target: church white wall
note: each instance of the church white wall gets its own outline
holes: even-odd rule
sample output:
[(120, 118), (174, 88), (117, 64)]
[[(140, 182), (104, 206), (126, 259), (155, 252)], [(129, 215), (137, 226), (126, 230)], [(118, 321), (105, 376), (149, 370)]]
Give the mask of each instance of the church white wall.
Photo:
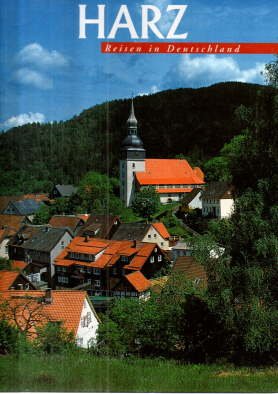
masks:
[(121, 199), (125, 202), (125, 206), (130, 206), (135, 192), (135, 185), (134, 178), (135, 172), (145, 172), (145, 161), (143, 160), (122, 160), (121, 159), (120, 164), (121, 195)]

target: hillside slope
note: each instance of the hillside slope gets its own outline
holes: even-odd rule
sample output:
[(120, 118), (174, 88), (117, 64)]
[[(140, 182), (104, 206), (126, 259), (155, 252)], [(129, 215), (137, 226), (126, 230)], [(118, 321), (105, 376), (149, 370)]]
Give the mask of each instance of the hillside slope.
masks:
[[(68, 121), (43, 125), (35, 124), (18, 127), (0, 135), (0, 194), (36, 191), (42, 191), (49, 188), (51, 183), (78, 183), (81, 177), (89, 170), (104, 172), (117, 176), (120, 144), (126, 133), (126, 123), (130, 108), (130, 100), (117, 100), (95, 106), (84, 111), (79, 115)], [(178, 154), (183, 154), (204, 160), (216, 155), (224, 144), (241, 131), (241, 126), (234, 116), (235, 109), (241, 105), (250, 106), (254, 103), (258, 89), (268, 89), (262, 86), (234, 82), (236, 83), (223, 83), (200, 89), (182, 89), (170, 90), (147, 96), (135, 97), (135, 112), (139, 123), (139, 131), (147, 151), (147, 157), (173, 157)]]

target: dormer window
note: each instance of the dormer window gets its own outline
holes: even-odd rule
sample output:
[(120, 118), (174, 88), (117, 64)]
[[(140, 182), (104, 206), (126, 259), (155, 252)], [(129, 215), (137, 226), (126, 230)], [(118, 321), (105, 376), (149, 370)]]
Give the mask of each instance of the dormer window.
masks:
[(130, 262), (129, 261), (128, 257), (126, 256), (121, 256), (121, 262), (126, 263)]

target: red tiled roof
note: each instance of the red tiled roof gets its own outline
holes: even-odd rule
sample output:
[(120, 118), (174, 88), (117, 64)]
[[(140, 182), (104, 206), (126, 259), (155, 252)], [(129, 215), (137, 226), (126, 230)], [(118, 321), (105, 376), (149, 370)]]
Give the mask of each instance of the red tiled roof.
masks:
[(23, 197), (23, 199), (32, 199), (38, 202), (44, 202), (49, 201), (49, 198), (48, 194), (25, 194)]
[(167, 229), (163, 223), (159, 222), (160, 223), (152, 223), (152, 225), (163, 238), (166, 239), (170, 237), (170, 235)]
[(19, 215), (1, 214), (0, 215), (0, 238), (10, 237), (16, 234), (24, 223), (26, 219), (26, 216)]
[(76, 216), (57, 215), (53, 215), (49, 222), (49, 224), (53, 227), (59, 227), (57, 228), (64, 227), (68, 227), (72, 229), (73, 230), (75, 230), (78, 225), (84, 223), (84, 221), (78, 217)]
[[(55, 265), (60, 266), (82, 265), (86, 266), (102, 268), (107, 266), (111, 267), (116, 263), (121, 256), (129, 256), (136, 255), (131, 261), (131, 266), (136, 266), (132, 269), (140, 269), (146, 261), (156, 246), (156, 243), (149, 243), (137, 242), (136, 247), (133, 247), (133, 241), (129, 240), (120, 241), (112, 240), (106, 240), (94, 238), (90, 238), (86, 242), (84, 237), (75, 237), (67, 247), (59, 254), (55, 260)], [(89, 262), (73, 259), (70, 258), (69, 253), (74, 252), (74, 253), (95, 254), (101, 252), (103, 252), (95, 261)], [(139, 261), (133, 259), (137, 257), (140, 257)], [(137, 265), (140, 260), (140, 266)]]
[(135, 256), (129, 264), (124, 266), (125, 269), (134, 270), (136, 271), (141, 269), (145, 263), (147, 259), (146, 257), (142, 256)]
[(156, 192), (160, 194), (164, 194), (179, 193), (189, 193), (194, 189), (190, 188), (158, 188), (160, 189), (156, 189)]
[(66, 290), (52, 290), (52, 301), (50, 304), (42, 303), (42, 300), (46, 293), (42, 291), (7, 291), (2, 294), (3, 298), (7, 300), (11, 306), (15, 305), (18, 307), (22, 306), (22, 309), (18, 308), (18, 313), (23, 313), (23, 307), (28, 301), (29, 309), (31, 310), (37, 308), (38, 314), (36, 325), (31, 333), (34, 333), (36, 327), (43, 325), (49, 321), (57, 321), (62, 322), (63, 326), (68, 332), (73, 332), (76, 336), (79, 325), (84, 301), (87, 295), (86, 291)]
[(17, 278), (19, 274), (18, 272), (14, 271), (2, 270), (4, 271), (0, 271), (0, 291), (4, 291), (9, 290), (9, 289), (13, 284)]
[(83, 220), (84, 222), (85, 223), (86, 223), (90, 215), (88, 214), (77, 214), (76, 216)]
[(198, 167), (194, 167), (193, 170), (196, 176), (204, 181), (205, 177), (205, 176), (202, 170)]
[(206, 287), (207, 281), (207, 274), (205, 268), (199, 263), (191, 256), (180, 256), (182, 257), (178, 257), (173, 267), (173, 273), (184, 273), (184, 274), (188, 280), (194, 281), (195, 279), (199, 279), (202, 281), (201, 285)]
[(164, 185), (173, 184), (189, 184), (187, 185), (196, 184), (203, 184), (204, 182), (191, 167), (186, 160), (172, 159), (145, 159), (145, 172), (136, 172), (136, 179), (140, 185), (155, 185), (166, 184)]
[(12, 260), (11, 266), (12, 264), (12, 269), (15, 269), (22, 270), (29, 264), (23, 261), (18, 261), (14, 260), (13, 262)]
[(128, 281), (135, 289), (136, 291), (141, 292), (148, 290), (151, 286), (151, 282), (147, 279), (145, 277), (141, 272), (137, 271), (126, 275), (125, 276), (125, 277)]

